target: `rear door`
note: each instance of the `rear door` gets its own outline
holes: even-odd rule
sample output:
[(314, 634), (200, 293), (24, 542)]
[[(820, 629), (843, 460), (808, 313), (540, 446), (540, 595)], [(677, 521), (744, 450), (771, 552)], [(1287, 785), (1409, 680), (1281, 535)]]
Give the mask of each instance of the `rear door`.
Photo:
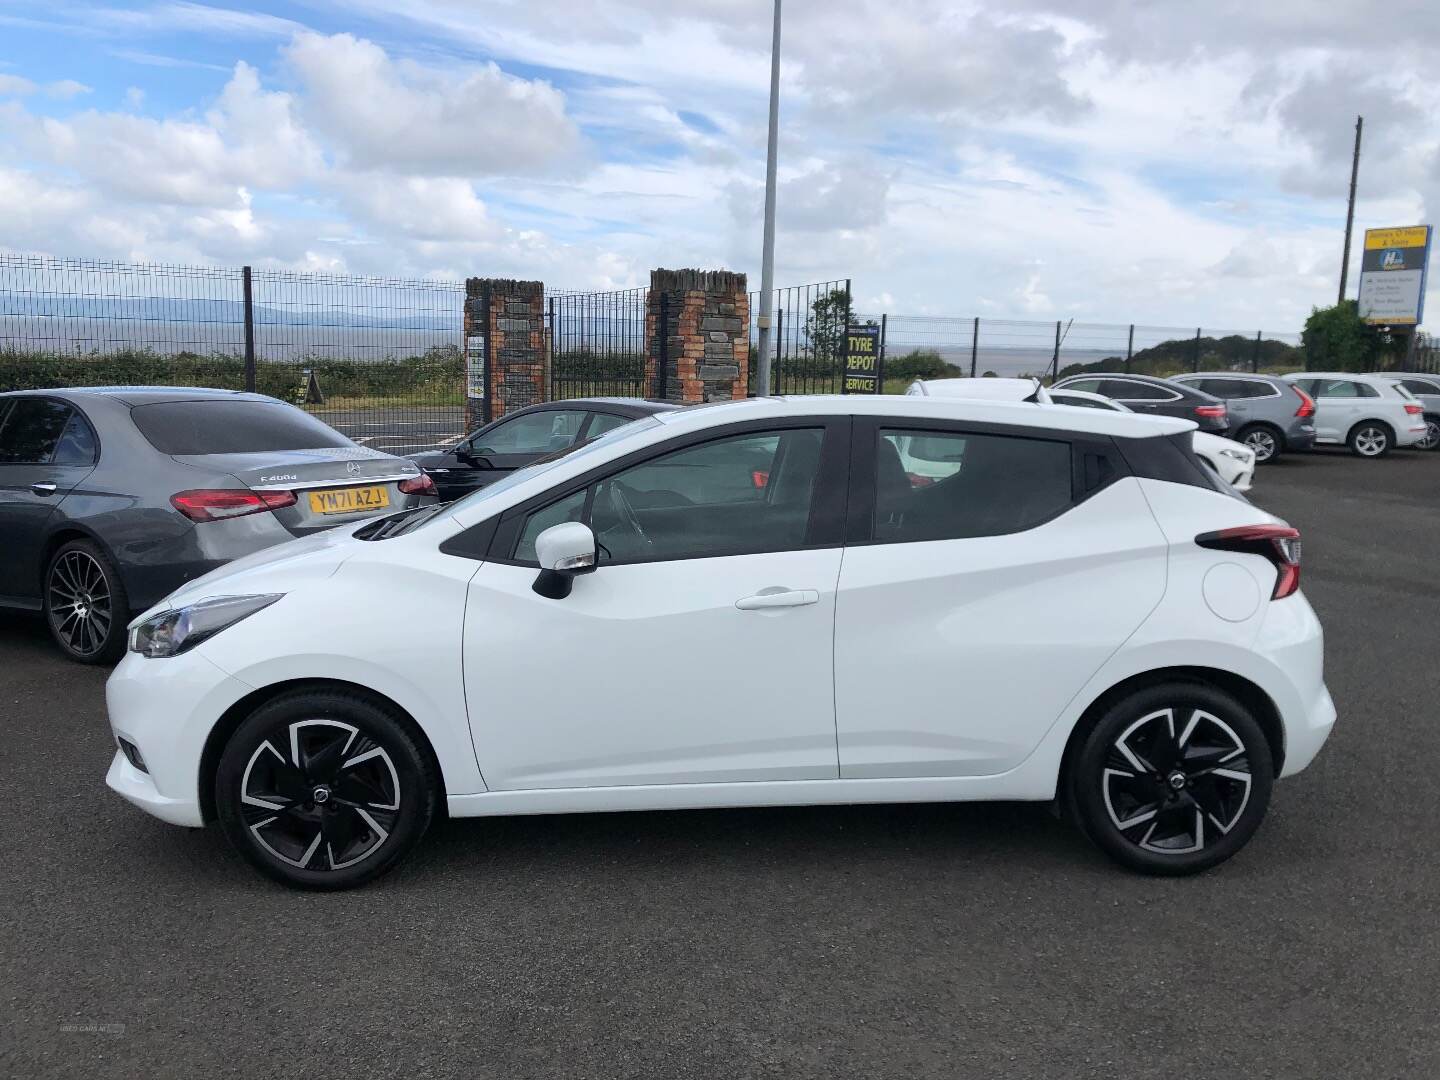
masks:
[(1306, 388), (1316, 403), (1316, 428), (1318, 437), (1329, 441), (1344, 442), (1354, 424), (1363, 418), (1368, 406), (1364, 391), (1369, 391), (1369, 396), (1376, 396), (1373, 389), (1354, 380), (1342, 378), (1321, 378), (1314, 380), (1302, 380), (1302, 386), (1308, 381), (1314, 389)]
[[(1112, 445), (1033, 430), (903, 419), (856, 418), (847, 544), (838, 590), (835, 641), (836, 715), (841, 777), (960, 776), (995, 774), (1013, 768), (1034, 749), (1070, 700), (1158, 603), (1165, 586), (1167, 546), (1135, 479), (1124, 475)], [(906, 465), (906, 460), (930, 463), (922, 472)]]
[(67, 402), (45, 397), (19, 397), (0, 404), (0, 595), (29, 603), (39, 601), (40, 564), (47, 527), (58, 505), (94, 468), (98, 449), (95, 435), (87, 420)]

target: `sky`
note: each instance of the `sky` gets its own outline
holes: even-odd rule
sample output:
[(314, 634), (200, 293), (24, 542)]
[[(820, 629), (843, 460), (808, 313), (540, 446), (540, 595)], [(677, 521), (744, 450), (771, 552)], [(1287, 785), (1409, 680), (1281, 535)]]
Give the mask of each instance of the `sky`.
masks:
[[(651, 267), (733, 268), (759, 282), (771, 0), (381, 0), (109, 4), (0, 0), (0, 251), (145, 262), (235, 265), (455, 280), (474, 275), (537, 278), (556, 288), (609, 289), (645, 284)], [(1135, 0), (1011, 0), (1007, 4), (908, 0), (786, 0), (784, 22), (776, 280), (781, 286), (850, 277), (862, 311), (1290, 331), (1336, 295), (1355, 114), (1366, 116), (1356, 229), (1414, 224), (1440, 217), (1440, 79), (1424, 76), (1440, 46), (1440, 5), (1430, 0), (1214, 0), (1207, 4)], [(1360, 244), (1356, 242), (1349, 285), (1355, 296)]]

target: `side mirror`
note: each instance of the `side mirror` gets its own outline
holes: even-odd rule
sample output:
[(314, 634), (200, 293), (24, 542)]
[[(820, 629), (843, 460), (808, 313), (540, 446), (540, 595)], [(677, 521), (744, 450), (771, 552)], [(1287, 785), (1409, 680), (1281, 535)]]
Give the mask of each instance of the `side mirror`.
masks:
[(536, 593), (550, 599), (563, 599), (570, 594), (575, 576), (595, 571), (598, 564), (598, 544), (591, 527), (579, 522), (566, 522), (551, 527), (540, 533), (536, 540), (536, 553), (540, 571), (532, 587)]

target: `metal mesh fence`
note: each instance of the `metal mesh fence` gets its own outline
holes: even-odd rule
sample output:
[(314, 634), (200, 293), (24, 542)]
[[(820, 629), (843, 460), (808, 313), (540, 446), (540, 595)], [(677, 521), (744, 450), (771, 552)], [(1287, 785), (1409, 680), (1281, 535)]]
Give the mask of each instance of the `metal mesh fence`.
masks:
[(550, 395), (555, 399), (603, 396), (660, 397), (659, 388), (649, 386), (646, 379), (647, 343), (646, 321), (648, 289), (640, 288), (608, 292), (551, 294), (548, 303), (548, 326), (551, 342)]

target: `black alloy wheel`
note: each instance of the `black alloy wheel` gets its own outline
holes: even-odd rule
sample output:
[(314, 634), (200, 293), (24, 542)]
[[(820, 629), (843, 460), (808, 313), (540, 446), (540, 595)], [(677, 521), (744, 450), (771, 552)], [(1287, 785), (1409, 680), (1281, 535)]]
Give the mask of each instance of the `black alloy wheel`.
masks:
[(1086, 737), (1068, 775), (1069, 805), (1085, 832), (1104, 851), (1125, 866), (1147, 873), (1173, 875), (1196, 873), (1223, 862), (1246, 844), (1264, 817), (1273, 785), (1273, 761), (1268, 743), (1257, 722), (1237, 700), (1212, 686), (1179, 682), (1135, 693), (1107, 711)]
[(96, 544), (85, 540), (75, 540), (62, 545), (52, 556), (46, 569), (43, 586), (43, 603), (48, 627), (55, 642), (68, 657), (79, 662), (93, 664), (115, 662), (124, 652), (129, 611), (123, 584), (106, 555)]
[(223, 830), (243, 856), (266, 875), (293, 887), (333, 890), (361, 885), (388, 871), (416, 845), (433, 817), (439, 785), (428, 757), (401, 719), (365, 696), (343, 692), (297, 691), (267, 702), (239, 727), (223, 751), (216, 776), (216, 808)]

